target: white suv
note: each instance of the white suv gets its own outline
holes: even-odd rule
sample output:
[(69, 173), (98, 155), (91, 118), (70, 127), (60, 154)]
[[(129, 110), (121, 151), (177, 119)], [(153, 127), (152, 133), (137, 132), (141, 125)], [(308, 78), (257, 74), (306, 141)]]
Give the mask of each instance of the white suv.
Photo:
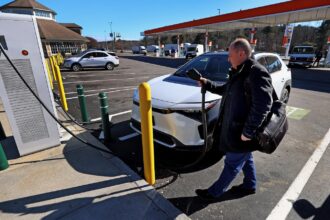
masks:
[[(192, 150), (202, 149), (204, 142), (201, 109), (201, 88), (197, 86), (196, 82), (186, 76), (186, 71), (195, 68), (206, 78), (211, 80), (226, 83), (228, 73), (230, 66), (227, 52), (213, 52), (206, 53), (195, 58), (178, 69), (175, 73), (155, 78), (148, 82), (151, 87), (154, 136), (154, 141), (166, 147), (173, 148), (182, 148)], [(271, 75), (273, 85), (277, 95), (282, 100), (287, 103), (288, 101), (291, 88), (291, 71), (277, 54), (269, 53), (255, 53), (254, 58), (268, 70)], [(208, 131), (211, 132), (213, 127), (216, 122), (220, 105), (221, 96), (207, 92), (205, 98), (207, 115)], [(131, 127), (136, 131), (140, 133), (140, 116), (138, 91), (135, 90), (133, 100), (133, 106), (131, 118)]]
[(104, 68), (108, 70), (113, 70), (115, 66), (116, 67), (119, 66), (119, 58), (113, 53), (97, 50), (88, 50), (83, 52), (78, 55), (73, 56), (69, 58), (65, 59), (63, 66), (74, 71), (79, 71), (84, 68), (98, 68), (96, 67)]

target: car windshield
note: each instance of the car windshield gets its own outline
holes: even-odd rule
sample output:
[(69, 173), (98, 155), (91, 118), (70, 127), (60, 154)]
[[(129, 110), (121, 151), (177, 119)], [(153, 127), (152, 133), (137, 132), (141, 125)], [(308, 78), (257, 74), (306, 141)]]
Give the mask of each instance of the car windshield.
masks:
[(195, 51), (196, 49), (196, 47), (188, 47), (188, 51)]
[(293, 52), (293, 53), (304, 54), (314, 54), (314, 50), (313, 47), (294, 47)]
[(230, 65), (228, 61), (228, 55), (226, 54), (213, 54), (208, 55), (203, 55), (199, 56), (187, 63), (176, 71), (173, 75), (183, 77), (188, 77), (186, 74), (187, 71), (193, 68), (197, 69), (202, 75), (205, 78), (209, 79), (213, 81), (227, 81)]

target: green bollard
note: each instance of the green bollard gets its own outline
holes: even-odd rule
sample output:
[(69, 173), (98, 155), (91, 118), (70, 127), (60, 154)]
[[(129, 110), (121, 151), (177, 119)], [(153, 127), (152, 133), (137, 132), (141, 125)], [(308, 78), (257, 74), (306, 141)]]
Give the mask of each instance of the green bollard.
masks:
[(0, 123), (0, 141), (6, 139), (6, 135), (2, 126), (1, 121)]
[(7, 159), (1, 144), (0, 145), (0, 171), (7, 169), (9, 166)]
[(76, 85), (76, 87), (77, 90), (79, 103), (81, 111), (81, 114), (83, 123), (85, 123), (89, 122), (89, 118), (86, 105), (86, 98), (84, 94), (84, 90), (82, 85), (80, 84)]
[(100, 92), (102, 93), (99, 93), (100, 107), (101, 111), (102, 123), (102, 127), (104, 134), (104, 138), (105, 142), (106, 142), (110, 141), (111, 137), (110, 124), (109, 119), (108, 102), (107, 96), (104, 92)]

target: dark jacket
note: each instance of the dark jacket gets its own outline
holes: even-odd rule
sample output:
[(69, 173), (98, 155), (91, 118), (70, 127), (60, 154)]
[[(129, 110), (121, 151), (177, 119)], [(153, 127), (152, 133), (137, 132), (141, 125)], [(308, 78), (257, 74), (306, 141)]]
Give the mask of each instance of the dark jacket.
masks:
[(273, 88), (271, 84), (271, 77), (265, 68), (252, 59), (248, 59), (242, 64), (237, 67), (237, 70), (232, 69), (229, 73), (229, 81), (224, 85), (219, 85), (216, 83), (208, 80), (206, 84), (206, 89), (212, 93), (216, 93), (222, 96), (218, 120), (213, 131), (213, 137), (214, 143), (222, 152), (248, 152), (256, 150), (255, 146), (252, 141), (241, 142), (241, 134), (243, 133), (246, 137), (250, 138), (254, 137), (257, 129), (262, 123), (267, 114), (270, 110), (272, 102), (272, 92)]

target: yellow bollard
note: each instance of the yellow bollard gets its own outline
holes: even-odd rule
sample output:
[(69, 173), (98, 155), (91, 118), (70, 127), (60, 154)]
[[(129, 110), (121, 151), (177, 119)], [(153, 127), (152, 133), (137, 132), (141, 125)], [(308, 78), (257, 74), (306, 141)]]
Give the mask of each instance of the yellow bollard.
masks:
[(55, 66), (58, 65), (56, 58), (56, 55), (54, 55), (53, 57), (52, 55), (53, 62)]
[(148, 83), (142, 83), (139, 87), (140, 106), (141, 124), (142, 139), (143, 151), (144, 171), (144, 175), (146, 180), (149, 184), (154, 185), (155, 183), (155, 171), (154, 152), (153, 135), (152, 114), (151, 95), (151, 91), (150, 87)]
[(62, 105), (64, 110), (67, 111), (68, 111), (68, 107), (66, 97), (64, 88), (61, 75), (60, 69), (58, 65), (55, 65), (55, 69), (56, 69), (55, 71), (57, 76), (58, 82), (58, 88), (60, 95)]
[(53, 75), (55, 81), (57, 81), (57, 79), (55, 71), (55, 67), (52, 57), (49, 58), (51, 68)]
[(50, 84), (52, 91), (54, 89), (52, 76), (51, 76), (49, 67), (48, 63), (48, 59), (45, 59), (46, 68), (46, 72), (47, 71)]

